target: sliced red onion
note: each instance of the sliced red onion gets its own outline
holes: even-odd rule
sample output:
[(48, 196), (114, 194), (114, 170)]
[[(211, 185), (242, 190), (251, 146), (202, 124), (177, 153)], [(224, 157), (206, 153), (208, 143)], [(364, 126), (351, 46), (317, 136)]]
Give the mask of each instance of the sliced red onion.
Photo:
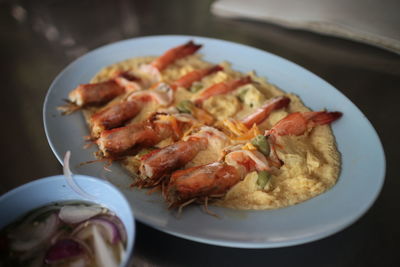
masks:
[(49, 248), (46, 254), (45, 259), (45, 263), (48, 264), (52, 264), (64, 260), (79, 256), (85, 253), (85, 249), (81, 244), (74, 240), (70, 239), (62, 239), (57, 242), (52, 246)]
[(89, 206), (77, 205), (79, 206), (71, 205), (66, 205), (68, 206), (63, 206), (60, 210), (59, 214), (59, 218), (63, 221), (67, 223), (71, 223), (73, 224), (82, 222), (91, 218), (101, 213), (103, 209), (99, 206)]
[(93, 235), (93, 240), (94, 254), (96, 259), (96, 263), (100, 266), (109, 267), (117, 267), (118, 265), (118, 261), (115, 256), (111, 247), (109, 247), (100, 233), (99, 229), (98, 231), (98, 226), (94, 225), (95, 226), (91, 227)]
[(92, 224), (94, 224), (100, 226), (100, 228), (105, 230), (105, 235), (109, 241), (113, 244), (115, 244), (120, 241), (122, 239), (118, 228), (116, 224), (111, 221), (104, 218), (95, 218), (90, 220)]
[(95, 218), (100, 218), (108, 220), (112, 222), (117, 228), (120, 235), (121, 241), (125, 244), (127, 240), (127, 235), (125, 227), (121, 220), (116, 216), (107, 214), (102, 215), (98, 216)]
[(52, 214), (48, 216), (45, 220), (34, 225), (29, 226), (25, 225), (24, 227), (19, 228), (15, 235), (11, 236), (10, 235), (11, 243), (10, 245), (13, 250), (20, 251), (26, 251), (31, 250), (40, 245), (51, 237), (56, 231), (60, 222), (56, 213), (52, 213)]
[(84, 242), (86, 239), (90, 238), (92, 233), (90, 225), (88, 221), (87, 221), (78, 225), (73, 231), (70, 235), (71, 237), (75, 238)]
[(68, 185), (78, 194), (83, 197), (87, 199), (94, 200), (96, 200), (96, 197), (93, 196), (85, 191), (77, 184), (76, 183), (73, 178), (73, 175), (70, 169), (69, 164), (71, 153), (70, 151), (67, 151), (64, 158), (64, 162), (63, 170), (64, 176), (66, 179)]
[(93, 218), (83, 223), (76, 228), (72, 234), (72, 235), (81, 240), (85, 240), (86, 239), (92, 235), (91, 226), (95, 226), (99, 228), (102, 234), (110, 243), (115, 244), (119, 241), (121, 241), (121, 236), (119, 232), (118, 227), (112, 222), (111, 221), (104, 218)]
[[(89, 264), (88, 263), (87, 259), (83, 258), (85, 257), (79, 257), (81, 258), (77, 258), (70, 261), (68, 266), (75, 267), (82, 267), (93, 266)], [(66, 266), (65, 265), (61, 263), (60, 265), (62, 266)], [(41, 264), (40, 266), (42, 266)]]
[(125, 251), (124, 246), (122, 243), (118, 243), (117, 245), (119, 258), (120, 260), (124, 259), (125, 255)]

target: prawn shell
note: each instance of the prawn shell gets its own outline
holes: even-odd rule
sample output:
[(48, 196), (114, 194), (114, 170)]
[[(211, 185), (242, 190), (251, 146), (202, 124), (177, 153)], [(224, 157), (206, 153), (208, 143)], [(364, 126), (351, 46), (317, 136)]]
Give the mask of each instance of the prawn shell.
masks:
[(241, 180), (241, 176), (236, 168), (224, 163), (218, 162), (216, 163), (208, 164), (174, 172), (171, 177), (166, 190), (166, 200), (170, 205), (172, 207), (176, 207), (189, 200), (194, 199), (202, 200), (209, 197), (220, 196), (226, 193), (227, 191)]
[(195, 157), (198, 153), (200, 151), (206, 148), (208, 141), (204, 138), (192, 138), (186, 141), (179, 141), (173, 144), (158, 150), (152, 152), (142, 158), (142, 163), (140, 167), (140, 173), (147, 178), (143, 179), (141, 185), (146, 187), (150, 186), (154, 186), (158, 184), (162, 178), (178, 168), (185, 165)]

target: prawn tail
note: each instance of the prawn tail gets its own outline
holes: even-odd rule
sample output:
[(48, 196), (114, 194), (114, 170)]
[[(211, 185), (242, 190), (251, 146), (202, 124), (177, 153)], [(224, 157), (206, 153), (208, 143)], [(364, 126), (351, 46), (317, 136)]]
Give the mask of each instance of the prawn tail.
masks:
[(320, 112), (315, 112), (316, 114), (312, 116), (311, 115), (310, 121), (317, 125), (323, 125), (328, 124), (340, 118), (343, 114), (340, 112), (332, 112), (322, 111)]

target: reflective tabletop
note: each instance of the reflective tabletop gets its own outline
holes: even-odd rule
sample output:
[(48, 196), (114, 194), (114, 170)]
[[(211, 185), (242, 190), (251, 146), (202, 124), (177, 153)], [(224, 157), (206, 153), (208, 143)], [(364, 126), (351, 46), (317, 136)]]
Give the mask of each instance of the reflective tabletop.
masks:
[(2, 0), (0, 4), (0, 35), (1, 81), (3, 96), (1, 107), (3, 129), (0, 133), (2, 146), (1, 161), (2, 178), (0, 184), (0, 194), (32, 180), (62, 173), (62, 169), (48, 145), (43, 127), (42, 110), (44, 99), (50, 84), (59, 72), (75, 59), (89, 51), (106, 44), (125, 39), (143, 36), (170, 34), (194, 35), (222, 39), (252, 46), (280, 56), (300, 65), (326, 80), (354, 102), (367, 117), (378, 132), (384, 147), (387, 163), (386, 180), (382, 191), (376, 202), (366, 214), (350, 227), (332, 236), (306, 244), (291, 247), (268, 249), (248, 249), (228, 248), (198, 243), (169, 235), (137, 222), (137, 235), (132, 266), (267, 266), (400, 266), (398, 246), (400, 218), (397, 198), (400, 181), (396, 165), (400, 160), (400, 152), (398, 142), (400, 119), (396, 117), (398, 101), (400, 97), (400, 55), (364, 44), (300, 30), (292, 30), (266, 23), (252, 21), (219, 18), (209, 13), (212, 1), (186, 0), (161, 1), (130, 1), (126, 0), (108, 1), (83, 0), (79, 1), (55, 0), (8, 1)]

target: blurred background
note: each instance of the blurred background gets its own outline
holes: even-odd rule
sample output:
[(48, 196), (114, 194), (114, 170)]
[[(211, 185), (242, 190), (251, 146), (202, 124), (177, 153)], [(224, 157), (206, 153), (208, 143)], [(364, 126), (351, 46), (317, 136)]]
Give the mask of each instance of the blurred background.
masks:
[[(397, 167), (400, 157), (398, 141), (400, 120), (397, 116), (400, 93), (400, 66), (398, 28), (398, 24), (399, 1), (364, 1), (358, 8), (354, 3), (347, 9), (343, 1), (337, 1), (339, 7), (326, 9), (313, 5), (313, 19), (309, 20), (308, 6), (316, 1), (282, 1), (280, 6), (277, 1), (197, 0), (100, 1), (90, 0), (33, 0), (27, 1), (0, 0), (0, 80), (2, 96), (1, 111), (3, 126), (0, 132), (1, 148), (1, 171), (0, 194), (31, 180), (61, 173), (61, 166), (53, 155), (45, 137), (42, 118), (42, 106), (48, 87), (59, 72), (75, 59), (89, 51), (106, 44), (125, 39), (141, 36), (167, 34), (197, 35), (228, 40), (252, 46), (278, 55), (302, 66), (329, 82), (354, 102), (373, 124), (383, 143), (387, 160), (387, 174), (384, 188), (376, 203), (363, 218), (347, 229), (333, 236), (308, 244), (289, 248), (250, 250), (225, 248), (196, 243), (165, 234), (139, 223), (134, 266), (201, 266), (232, 265), (317, 266), (400, 266), (397, 242), (400, 237), (397, 192), (400, 185)], [(342, 16), (343, 10), (350, 10), (349, 14), (361, 14), (360, 19), (347, 20)], [(368, 28), (365, 21), (370, 21), (372, 26)], [(342, 27), (349, 22), (353, 27)]]

